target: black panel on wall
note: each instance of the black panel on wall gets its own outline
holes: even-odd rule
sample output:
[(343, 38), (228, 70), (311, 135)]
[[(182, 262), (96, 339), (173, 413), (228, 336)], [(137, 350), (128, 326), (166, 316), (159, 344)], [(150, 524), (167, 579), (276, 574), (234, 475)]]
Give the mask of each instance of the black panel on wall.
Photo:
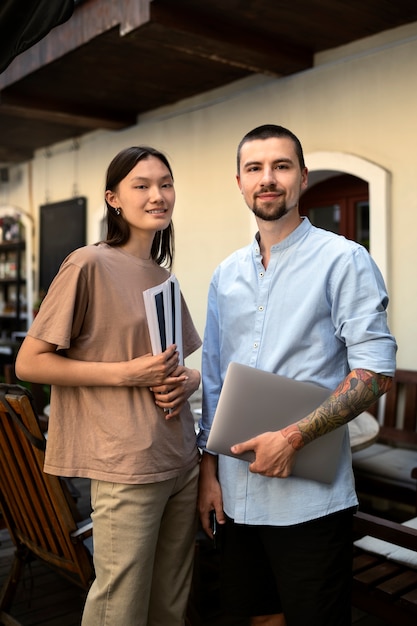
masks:
[(69, 200), (44, 205), (40, 205), (40, 243), (39, 266), (39, 292), (46, 292), (61, 264), (68, 254), (77, 248), (86, 244), (86, 197), (77, 197)]

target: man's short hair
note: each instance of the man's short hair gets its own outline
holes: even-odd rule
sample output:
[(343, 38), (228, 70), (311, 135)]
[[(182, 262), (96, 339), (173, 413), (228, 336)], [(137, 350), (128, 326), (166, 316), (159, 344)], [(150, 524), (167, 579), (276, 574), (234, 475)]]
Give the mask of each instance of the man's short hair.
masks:
[(301, 169), (305, 169), (305, 165), (303, 151), (301, 143), (297, 136), (289, 130), (281, 126), (272, 124), (267, 124), (255, 128), (246, 134), (242, 139), (239, 144), (237, 152), (237, 172), (239, 175), (240, 169), (240, 163), (241, 149), (244, 144), (250, 141), (257, 140), (265, 140), (271, 138), (288, 138), (293, 141), (295, 149)]

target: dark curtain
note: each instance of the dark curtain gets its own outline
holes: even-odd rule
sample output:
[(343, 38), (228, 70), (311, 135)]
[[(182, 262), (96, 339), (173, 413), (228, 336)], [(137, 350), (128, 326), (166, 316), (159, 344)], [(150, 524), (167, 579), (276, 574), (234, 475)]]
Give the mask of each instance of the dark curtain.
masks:
[(0, 5), (0, 73), (4, 71), (15, 57), (29, 48), (48, 34), (52, 28), (68, 20), (72, 15), (76, 2), (72, 0), (1, 0)]

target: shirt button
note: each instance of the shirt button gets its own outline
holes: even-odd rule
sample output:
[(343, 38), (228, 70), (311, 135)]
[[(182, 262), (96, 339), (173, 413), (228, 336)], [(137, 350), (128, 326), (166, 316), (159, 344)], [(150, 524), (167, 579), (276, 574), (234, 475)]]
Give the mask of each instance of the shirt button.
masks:
[(263, 278), (264, 276), (264, 272), (260, 272), (259, 274), (260, 278)]
[(263, 311), (264, 309), (264, 308), (261, 304), (258, 308), (259, 311)]
[(256, 341), (253, 345), (254, 348), (257, 348), (258, 347), (258, 343)]

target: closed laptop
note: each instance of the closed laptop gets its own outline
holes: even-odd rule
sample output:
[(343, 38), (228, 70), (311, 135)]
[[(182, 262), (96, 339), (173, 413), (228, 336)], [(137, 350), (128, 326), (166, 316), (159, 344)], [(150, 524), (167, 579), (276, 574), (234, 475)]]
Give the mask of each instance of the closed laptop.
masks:
[[(228, 367), (207, 444), (207, 450), (236, 458), (230, 449), (232, 445), (243, 442), (261, 433), (279, 430), (307, 416), (328, 398), (331, 391), (312, 383), (293, 380), (276, 374), (233, 362)], [(292, 475), (326, 483), (332, 483), (337, 470), (342, 442), (346, 427), (342, 426), (316, 439), (297, 452)], [(251, 451), (238, 456), (244, 460), (254, 461), (255, 453)]]

